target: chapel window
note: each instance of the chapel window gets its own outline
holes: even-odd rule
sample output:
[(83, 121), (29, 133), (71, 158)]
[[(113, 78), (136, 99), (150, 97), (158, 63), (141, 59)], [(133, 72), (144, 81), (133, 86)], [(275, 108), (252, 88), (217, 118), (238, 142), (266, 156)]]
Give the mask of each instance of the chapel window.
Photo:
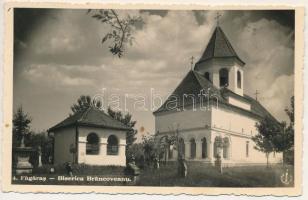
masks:
[(107, 155), (118, 155), (119, 147), (118, 140), (116, 136), (112, 135), (111, 134), (108, 138), (107, 143)]
[(86, 147), (86, 154), (91, 155), (95, 155), (99, 154), (99, 138), (97, 134), (95, 133), (91, 133), (87, 136)]
[(219, 83), (220, 87), (224, 87), (229, 85), (229, 77), (228, 70), (225, 68), (223, 68), (219, 70)]

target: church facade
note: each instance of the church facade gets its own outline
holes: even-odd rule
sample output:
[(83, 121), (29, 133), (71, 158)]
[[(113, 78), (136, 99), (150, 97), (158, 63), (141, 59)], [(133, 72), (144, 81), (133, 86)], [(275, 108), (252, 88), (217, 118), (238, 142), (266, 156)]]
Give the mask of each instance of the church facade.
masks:
[(93, 107), (89, 107), (88, 109), (76, 113), (70, 116), (48, 130), (48, 133), (54, 135), (54, 164), (62, 164), (67, 162), (91, 165), (95, 165), (126, 166), (126, 161), (125, 149), (126, 145), (126, 132), (130, 129), (120, 122), (112, 118), (104, 112)]
[[(166, 137), (176, 136), (177, 140), (178, 148), (174, 149), (168, 147), (165, 155), (166, 159), (171, 161), (177, 159), (179, 155), (184, 157), (188, 161), (200, 161), (214, 165), (216, 155), (220, 155), (224, 165), (253, 165), (266, 164), (267, 160), (266, 155), (254, 148), (255, 144), (251, 139), (253, 135), (257, 134), (256, 124), (261, 119), (268, 116), (276, 120), (256, 99), (244, 94), (244, 63), (237, 54), (221, 28), (217, 26), (214, 31), (205, 50), (200, 59), (188, 73), (162, 106), (154, 112), (155, 120), (155, 127), (156, 135), (161, 138)], [(278, 163), (282, 162), (282, 153), (271, 153), (269, 156), (269, 163)], [(219, 141), (222, 141), (223, 145), (219, 148)]]

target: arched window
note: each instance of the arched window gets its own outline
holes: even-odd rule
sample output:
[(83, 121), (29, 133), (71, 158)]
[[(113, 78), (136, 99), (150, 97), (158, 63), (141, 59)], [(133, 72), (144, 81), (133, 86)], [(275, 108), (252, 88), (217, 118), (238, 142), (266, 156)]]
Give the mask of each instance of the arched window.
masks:
[(219, 83), (220, 87), (228, 86), (229, 84), (228, 70), (225, 68), (223, 68), (219, 70), (219, 81), (220, 81)]
[(92, 155), (96, 155), (99, 154), (99, 138), (97, 134), (95, 133), (91, 133), (87, 136), (86, 149), (86, 154)]
[(118, 140), (116, 136), (112, 135), (111, 134), (108, 138), (107, 143), (107, 155), (117, 155), (118, 153), (119, 146), (118, 144)]
[(171, 159), (173, 158), (173, 147), (172, 149), (170, 145), (168, 145), (168, 158)]
[(230, 145), (229, 138), (225, 137), (223, 140), (223, 158), (225, 159), (229, 159), (229, 155), (230, 151), (229, 153)]
[(206, 138), (203, 138), (202, 141), (202, 158), (207, 158), (207, 142)]
[(240, 88), (242, 87), (241, 84), (242, 86), (241, 81), (242, 83), (241, 72), (239, 71), (237, 71), (237, 87)]
[(190, 156), (193, 160), (196, 156), (196, 144), (195, 139), (192, 138), (190, 141), (190, 146), (191, 154)]
[(205, 72), (204, 75), (205, 78), (210, 81), (210, 76), (209, 72)]
[(213, 154), (214, 158), (217, 158), (219, 156), (218, 153), (219, 143), (219, 139), (220, 138), (216, 137), (214, 143), (214, 149)]
[(179, 158), (181, 155), (184, 159), (185, 155), (185, 144), (183, 138), (180, 138), (179, 141), (179, 150), (178, 148)]

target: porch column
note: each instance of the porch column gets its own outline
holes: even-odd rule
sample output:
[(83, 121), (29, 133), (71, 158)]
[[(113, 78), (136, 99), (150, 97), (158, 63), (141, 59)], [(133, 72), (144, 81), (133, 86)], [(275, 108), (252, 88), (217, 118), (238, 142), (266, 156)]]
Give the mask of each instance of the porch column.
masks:
[(196, 159), (202, 159), (202, 142), (200, 141), (196, 141)]
[(78, 153), (77, 151), (78, 155), (78, 164), (83, 163), (85, 163), (86, 159), (85, 161), (86, 149), (86, 138), (84, 137), (79, 137), (78, 140)]
[(190, 142), (184, 142), (185, 146), (185, 157), (184, 155), (185, 159), (190, 159), (191, 157), (190, 153), (191, 149)]

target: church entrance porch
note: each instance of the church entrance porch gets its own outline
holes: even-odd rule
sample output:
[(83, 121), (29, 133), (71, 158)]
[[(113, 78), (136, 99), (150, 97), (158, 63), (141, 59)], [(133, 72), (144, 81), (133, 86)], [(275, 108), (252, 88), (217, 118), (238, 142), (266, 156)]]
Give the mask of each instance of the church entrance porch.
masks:
[[(201, 133), (193, 133), (197, 136), (190, 136), (186, 137), (180, 136), (178, 140), (178, 148), (175, 144), (175, 149), (168, 149), (164, 154), (162, 158), (168, 161), (177, 161), (178, 158), (181, 157), (185, 158), (186, 161), (193, 162), (202, 162), (202, 163), (214, 165), (216, 159), (218, 155), (219, 155), (223, 163), (227, 164), (232, 163), (231, 154), (231, 140), (229, 136), (222, 136), (224, 137), (218, 136), (212, 137), (207, 134), (204, 137), (200, 136)], [(204, 136), (204, 131), (203, 134)], [(186, 134), (181, 134), (184, 135)]]

